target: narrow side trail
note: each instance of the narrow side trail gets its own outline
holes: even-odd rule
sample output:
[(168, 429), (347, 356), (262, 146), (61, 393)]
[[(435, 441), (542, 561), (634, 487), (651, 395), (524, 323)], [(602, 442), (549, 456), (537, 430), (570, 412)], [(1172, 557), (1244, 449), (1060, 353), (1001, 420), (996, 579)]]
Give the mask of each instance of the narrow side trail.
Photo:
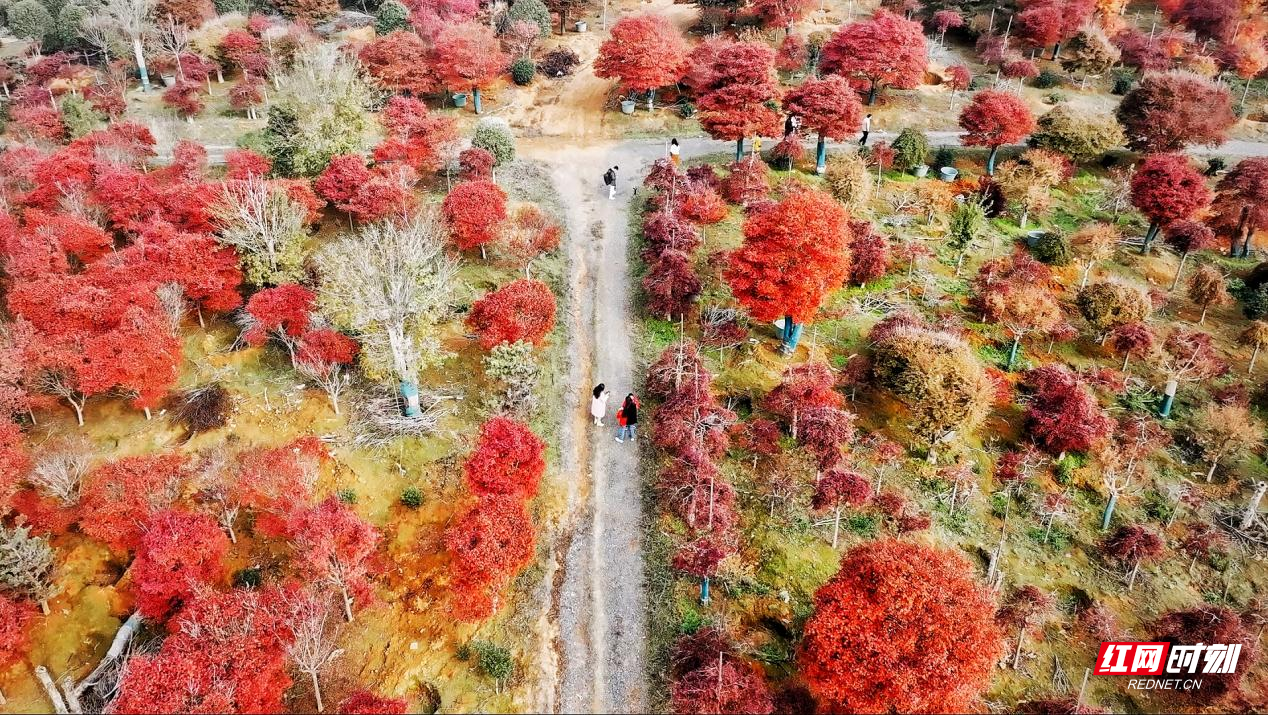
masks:
[[(568, 255), (571, 263), (570, 374), (577, 381), (565, 401), (568, 411), (561, 463), (569, 488), (571, 515), (566, 517), (556, 555), (559, 563), (553, 598), (557, 663), (556, 683), (541, 685), (537, 706), (548, 712), (646, 712), (648, 707), (645, 665), (647, 626), (641, 535), (643, 513), (637, 444), (615, 442), (615, 409), (639, 381), (641, 368), (635, 361), (628, 249), (629, 202), (651, 159), (660, 155), (659, 142), (608, 144), (564, 152), (545, 142), (525, 142), (520, 152), (548, 164), (568, 212)], [(593, 426), (588, 416), (589, 390), (602, 381), (611, 393), (605, 427)], [(610, 201), (600, 179), (609, 166), (620, 166), (619, 195)]]

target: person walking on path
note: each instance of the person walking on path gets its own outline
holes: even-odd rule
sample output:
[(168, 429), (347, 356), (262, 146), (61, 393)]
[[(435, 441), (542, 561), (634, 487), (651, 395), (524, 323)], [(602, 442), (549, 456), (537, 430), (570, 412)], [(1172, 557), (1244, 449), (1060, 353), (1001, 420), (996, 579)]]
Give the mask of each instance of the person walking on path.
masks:
[(669, 152), (670, 159), (672, 164), (675, 168), (679, 166), (681, 161), (680, 154), (680, 146), (677, 139), (673, 138), (670, 143)]
[(603, 383), (599, 383), (592, 391), (592, 400), (590, 410), (595, 425), (600, 427), (604, 426), (603, 419), (606, 413), (607, 402), (609, 395)]
[(862, 122), (862, 132), (859, 144), (860, 148), (866, 146), (871, 129), (872, 119), (872, 114), (868, 113), (864, 118)]
[(613, 166), (604, 173), (603, 178), (604, 183), (608, 190), (608, 195), (610, 200), (614, 200), (616, 191), (617, 171), (619, 170), (619, 166)]
[(618, 443), (623, 443), (626, 436), (633, 441), (637, 436), (637, 430), (639, 402), (634, 393), (629, 393), (617, 413), (617, 418), (619, 427), (615, 438)]

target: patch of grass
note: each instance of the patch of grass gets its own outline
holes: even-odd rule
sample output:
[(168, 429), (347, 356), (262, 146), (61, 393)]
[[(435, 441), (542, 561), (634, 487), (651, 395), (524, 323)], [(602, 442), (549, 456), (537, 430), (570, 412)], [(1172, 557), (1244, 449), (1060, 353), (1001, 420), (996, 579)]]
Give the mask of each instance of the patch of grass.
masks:
[(879, 527), (879, 519), (878, 515), (863, 513), (855, 513), (842, 517), (842, 524), (849, 531), (861, 537), (868, 539), (875, 538)]

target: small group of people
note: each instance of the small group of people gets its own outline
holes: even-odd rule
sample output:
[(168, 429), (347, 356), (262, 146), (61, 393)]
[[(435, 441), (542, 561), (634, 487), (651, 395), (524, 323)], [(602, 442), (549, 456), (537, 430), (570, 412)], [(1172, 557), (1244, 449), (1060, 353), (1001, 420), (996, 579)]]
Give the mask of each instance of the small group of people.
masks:
[[(786, 117), (784, 127), (784, 137), (786, 138), (799, 130), (801, 126), (802, 121), (800, 116), (791, 114)], [(859, 141), (859, 146), (864, 148), (867, 144), (868, 138), (872, 128), (872, 114), (868, 112), (862, 120), (861, 129), (861, 135)]]
[[(639, 401), (635, 394), (630, 391), (624, 399), (621, 406), (616, 413), (618, 428), (615, 439), (617, 443), (623, 443), (626, 438), (632, 440), (636, 438), (637, 432)], [(595, 425), (601, 427), (605, 426), (603, 420), (607, 413), (607, 403), (609, 396), (605, 384), (601, 383), (593, 387), (590, 411)]]

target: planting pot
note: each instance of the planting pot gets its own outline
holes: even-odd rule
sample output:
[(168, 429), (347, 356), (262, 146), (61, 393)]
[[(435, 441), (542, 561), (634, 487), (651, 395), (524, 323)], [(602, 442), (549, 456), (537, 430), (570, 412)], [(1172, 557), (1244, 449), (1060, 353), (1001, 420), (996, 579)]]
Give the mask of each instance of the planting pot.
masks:
[(455, 93), (452, 97), (455, 107), (460, 108), (465, 107), (467, 102), (467, 95), (464, 93)]
[(943, 181), (950, 182), (955, 181), (959, 173), (957, 169), (950, 167), (944, 167), (940, 169), (940, 176)]
[(162, 75), (161, 79), (165, 87), (170, 88), (176, 84), (176, 79), (174, 75)]
[(627, 99), (621, 101), (621, 110), (623, 114), (631, 115), (635, 112), (636, 104), (635, 100)]
[(587, 31), (588, 26), (586, 21), (577, 21), (575, 24), (575, 31), (579, 33), (583, 33)]
[(1039, 240), (1045, 236), (1048, 232), (1044, 230), (1032, 230), (1027, 232), (1026, 237), (1027, 246), (1032, 248), (1037, 244)]
[(923, 178), (927, 176), (929, 168), (928, 165), (921, 164), (913, 167), (913, 172), (915, 176), (919, 178)]

